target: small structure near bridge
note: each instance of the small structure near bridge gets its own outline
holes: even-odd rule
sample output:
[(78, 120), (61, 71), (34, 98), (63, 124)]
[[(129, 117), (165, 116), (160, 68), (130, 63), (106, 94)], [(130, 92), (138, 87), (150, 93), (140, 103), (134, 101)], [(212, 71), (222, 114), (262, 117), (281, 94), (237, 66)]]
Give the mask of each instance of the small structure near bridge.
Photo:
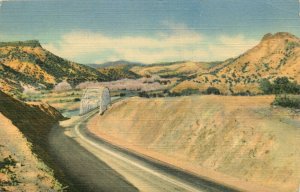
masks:
[(110, 93), (108, 88), (104, 87), (99, 87), (95, 88), (88, 88), (85, 90), (83, 95), (81, 99), (80, 110), (80, 115), (83, 115), (99, 107), (99, 114), (103, 114), (105, 110), (107, 110), (108, 107), (111, 103)]

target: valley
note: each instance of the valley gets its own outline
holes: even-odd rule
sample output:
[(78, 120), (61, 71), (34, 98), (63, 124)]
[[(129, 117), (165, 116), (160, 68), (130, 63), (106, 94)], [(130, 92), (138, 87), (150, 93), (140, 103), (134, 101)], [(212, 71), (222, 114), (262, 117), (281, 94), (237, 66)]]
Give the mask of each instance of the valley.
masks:
[[(259, 44), (237, 57), (215, 62), (186, 61), (146, 64), (121, 60), (98, 65), (94, 64), (85, 65), (66, 60), (49, 52), (37, 41), (29, 41), (0, 43), (0, 111), (1, 115), (0, 160), (0, 190), (8, 191), (25, 190), (88, 191), (131, 191), (276, 191), (282, 192), (295, 191), (299, 188), (300, 170), (297, 164), (300, 160), (300, 155), (298, 151), (300, 133), (299, 129), (300, 121), (299, 107), (300, 81), (299, 77), (300, 39), (291, 33), (266, 34)], [(79, 108), (86, 88), (108, 87), (113, 104), (101, 115), (97, 114), (97, 109), (85, 115), (79, 116)], [(32, 179), (25, 179), (29, 173)]]

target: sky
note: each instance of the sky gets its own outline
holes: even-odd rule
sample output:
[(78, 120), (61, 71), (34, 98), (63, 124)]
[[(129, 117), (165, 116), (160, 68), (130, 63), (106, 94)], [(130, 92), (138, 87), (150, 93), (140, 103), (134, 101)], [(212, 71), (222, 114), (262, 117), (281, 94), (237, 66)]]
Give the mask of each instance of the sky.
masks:
[(0, 0), (0, 41), (18, 41), (35, 39), (40, 41), (43, 47), (56, 54), (67, 59), (84, 64), (101, 63), (108, 61), (125, 60), (149, 64), (151, 63), (190, 60), (195, 61), (218, 61), (238, 56), (258, 43), (266, 33), (289, 32), (300, 37), (300, 12), (299, 0)]

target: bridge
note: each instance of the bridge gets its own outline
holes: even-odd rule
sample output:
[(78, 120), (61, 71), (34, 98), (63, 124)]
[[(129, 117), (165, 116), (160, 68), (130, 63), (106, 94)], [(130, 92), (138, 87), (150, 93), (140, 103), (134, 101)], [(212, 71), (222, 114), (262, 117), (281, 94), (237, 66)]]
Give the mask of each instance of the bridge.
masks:
[(99, 108), (99, 114), (103, 114), (105, 110), (107, 110), (108, 107), (111, 103), (110, 93), (108, 88), (104, 87), (98, 87), (94, 88), (86, 88), (81, 99), (80, 108), (80, 115), (83, 115), (97, 108)]

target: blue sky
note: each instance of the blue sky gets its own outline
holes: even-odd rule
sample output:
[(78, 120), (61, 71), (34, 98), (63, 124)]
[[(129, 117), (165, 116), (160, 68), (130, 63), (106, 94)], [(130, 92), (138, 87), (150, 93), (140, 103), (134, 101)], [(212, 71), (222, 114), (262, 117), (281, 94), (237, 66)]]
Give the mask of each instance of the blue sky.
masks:
[(0, 41), (11, 41), (33, 39), (38, 39), (44, 47), (61, 56), (82, 63), (99, 63), (112, 60), (123, 59), (148, 63), (181, 60), (198, 60), (207, 61), (220, 60), (236, 56), (258, 43), (264, 34), (285, 31), (300, 36), (299, 0), (293, 0), (157, 0), (22, 0), (5, 0), (0, 7)]

